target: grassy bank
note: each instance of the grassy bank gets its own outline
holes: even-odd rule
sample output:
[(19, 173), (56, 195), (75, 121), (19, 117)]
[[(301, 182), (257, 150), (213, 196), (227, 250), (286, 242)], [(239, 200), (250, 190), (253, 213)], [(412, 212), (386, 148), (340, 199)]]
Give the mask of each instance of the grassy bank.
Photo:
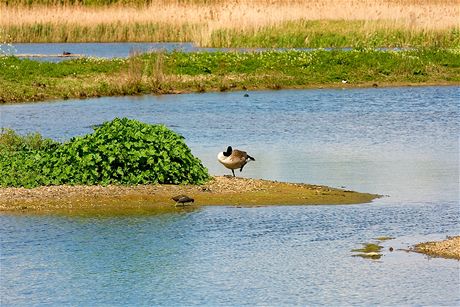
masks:
[(369, 0), (347, 1), (322, 0), (302, 1), (274, 0), (205, 1), (201, 0), (119, 1), (47, 1), (8, 0), (8, 5), (0, 3), (0, 36), (12, 42), (81, 42), (168, 41), (193, 42), (201, 46), (218, 47), (355, 47), (359, 46), (378, 47), (424, 47), (428, 46), (445, 47), (459, 46), (460, 23), (458, 19), (460, 12), (460, 0), (416, 0), (412, 1), (394, 0)]
[(326, 51), (320, 50), (311, 52), (295, 51), (277, 52), (273, 51), (240, 53), (235, 52), (223, 53), (158, 53), (136, 56), (126, 59), (103, 60), (99, 59), (80, 59), (56, 63), (46, 63), (7, 57), (0, 58), (0, 102), (5, 103), (14, 102), (37, 101), (53, 99), (82, 98), (115, 95), (131, 95), (153, 93), (171, 93), (263, 89), (334, 87), (411, 85), (442, 84), (460, 84), (460, 54), (458, 50), (442, 50), (428, 49), (396, 52), (358, 49), (351, 51)]

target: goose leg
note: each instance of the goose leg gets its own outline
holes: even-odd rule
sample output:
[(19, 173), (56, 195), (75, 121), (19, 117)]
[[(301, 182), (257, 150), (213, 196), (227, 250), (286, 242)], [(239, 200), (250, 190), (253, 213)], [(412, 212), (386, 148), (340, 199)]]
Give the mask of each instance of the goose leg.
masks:
[(231, 169), (233, 174), (233, 177), (235, 177), (235, 174), (233, 169)]

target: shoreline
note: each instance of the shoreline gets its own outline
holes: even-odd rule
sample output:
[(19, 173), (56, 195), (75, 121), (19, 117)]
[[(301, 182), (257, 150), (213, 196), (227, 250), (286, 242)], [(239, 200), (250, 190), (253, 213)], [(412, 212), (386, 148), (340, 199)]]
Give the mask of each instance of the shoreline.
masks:
[(419, 253), (424, 254), (430, 257), (438, 257), (447, 259), (451, 259), (460, 260), (460, 236), (453, 236), (451, 237), (447, 237), (447, 239), (440, 241), (432, 241), (419, 243), (414, 246), (413, 251)]
[(107, 95), (102, 95), (96, 94), (92, 96), (90, 95), (85, 95), (84, 97), (72, 96), (64, 98), (62, 97), (45, 97), (35, 100), (4, 101), (0, 98), (0, 105), (15, 105), (33, 103), (40, 103), (55, 102), (73, 100), (87, 100), (96, 98), (113, 97), (131, 97), (150, 96), (175, 95), (196, 94), (215, 93), (224, 92), (228, 93), (237, 92), (244, 92), (250, 94), (251, 92), (262, 91), (295, 90), (322, 90), (333, 89), (337, 90), (356, 89), (384, 88), (413, 87), (456, 87), (460, 86), (460, 82), (455, 81), (431, 82), (422, 83), (408, 82), (400, 81), (402, 82), (391, 82), (381, 83), (373, 82), (350, 84), (351, 83), (344, 84), (340, 83), (334, 84), (308, 84), (300, 86), (289, 86), (277, 88), (269, 87), (239, 88), (230, 89), (223, 91), (218, 88), (209, 88), (204, 91), (197, 89), (187, 89), (146, 93), (139, 93)]
[(309, 184), (280, 182), (268, 180), (221, 176), (216, 176), (204, 185), (149, 185), (127, 186), (110, 185), (105, 187), (101, 186), (47, 186), (30, 189), (22, 188), (0, 188), (0, 213), (33, 213), (84, 212), (88, 211), (109, 213), (114, 212), (126, 213), (133, 212), (143, 212), (151, 210), (177, 210), (175, 202), (170, 198), (179, 194), (185, 194), (195, 199), (194, 204), (184, 208), (197, 208), (208, 205), (216, 205), (250, 207), (273, 205), (320, 205), (324, 204), (337, 205), (367, 203), (382, 196), (376, 194), (364, 193)]

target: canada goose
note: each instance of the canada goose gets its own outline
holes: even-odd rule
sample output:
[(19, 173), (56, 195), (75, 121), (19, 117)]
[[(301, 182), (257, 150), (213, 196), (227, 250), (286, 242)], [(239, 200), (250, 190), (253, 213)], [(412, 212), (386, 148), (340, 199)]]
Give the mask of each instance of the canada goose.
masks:
[(172, 197), (172, 200), (176, 201), (176, 207), (179, 204), (183, 206), (186, 204), (191, 202), (192, 204), (194, 201), (194, 199), (186, 195), (182, 194)]
[(237, 149), (233, 150), (231, 146), (228, 146), (227, 151), (223, 152), (220, 152), (217, 156), (219, 162), (223, 164), (226, 168), (231, 169), (234, 177), (235, 177), (234, 169), (240, 169), (240, 173), (243, 169), (243, 168), (250, 160), (255, 161), (255, 159), (249, 155), (244, 151), (237, 150)]

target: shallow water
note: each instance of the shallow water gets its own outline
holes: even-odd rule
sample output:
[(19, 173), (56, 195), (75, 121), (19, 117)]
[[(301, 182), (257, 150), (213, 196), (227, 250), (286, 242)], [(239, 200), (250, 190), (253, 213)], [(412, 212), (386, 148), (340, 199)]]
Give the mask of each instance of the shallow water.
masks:
[[(14, 54), (34, 54), (53, 55), (62, 54), (64, 51), (89, 57), (110, 58), (120, 58), (127, 57), (133, 53), (157, 51), (165, 51), (169, 52), (175, 50), (188, 52), (198, 50), (192, 43), (20, 43), (18, 44), (14, 44), (9, 53)], [(60, 61), (73, 58), (40, 57), (42, 58), (31, 58), (33, 59), (43, 61)]]
[[(86, 100), (0, 106), (0, 126), (13, 128), (21, 133), (38, 131), (49, 137), (61, 140), (91, 132), (91, 127), (116, 116), (125, 116), (152, 123), (163, 123), (185, 136), (187, 143), (214, 175), (229, 173), (216, 160), (216, 154), (228, 145), (245, 149), (258, 160), (248, 165), (240, 176), (331, 185), (389, 196), (369, 204), (346, 206), (314, 206), (243, 208), (208, 207), (192, 212), (138, 216), (0, 216), (1, 246), (1, 281), (2, 304), (143, 305), (307, 305), (371, 304), (460, 305), (459, 280), (459, 263), (453, 260), (429, 259), (422, 255), (400, 251), (388, 252), (388, 246), (403, 247), (429, 239), (439, 239), (459, 233), (458, 172), (460, 87), (421, 87), (415, 88), (268, 91), (252, 92), (245, 98), (242, 92), (107, 98)], [(351, 249), (380, 236), (389, 236), (397, 238), (384, 243), (384, 255), (378, 262), (351, 256)]]
[[(64, 52), (68, 52), (88, 57), (109, 58), (122, 58), (127, 57), (131, 54), (136, 53), (141, 53), (158, 51), (173, 52), (171, 51), (192, 52), (196, 52), (200, 51), (207, 52), (224, 52), (235, 51), (242, 52), (272, 50), (297, 50), (310, 51), (318, 49), (306, 48), (211, 48), (199, 47), (191, 43), (185, 43), (174, 42), (170, 43), (19, 43), (5, 49), (2, 53), (11, 54), (29, 54), (52, 55), (60, 55)], [(72, 57), (50, 57), (31, 57), (32, 60), (43, 61), (57, 62), (74, 58)], [(377, 48), (380, 50), (390, 50), (397, 51), (403, 49), (395, 48)], [(332, 50), (337, 48), (322, 48), (322, 50)], [(339, 48), (341, 50), (351, 50), (351, 48)]]

